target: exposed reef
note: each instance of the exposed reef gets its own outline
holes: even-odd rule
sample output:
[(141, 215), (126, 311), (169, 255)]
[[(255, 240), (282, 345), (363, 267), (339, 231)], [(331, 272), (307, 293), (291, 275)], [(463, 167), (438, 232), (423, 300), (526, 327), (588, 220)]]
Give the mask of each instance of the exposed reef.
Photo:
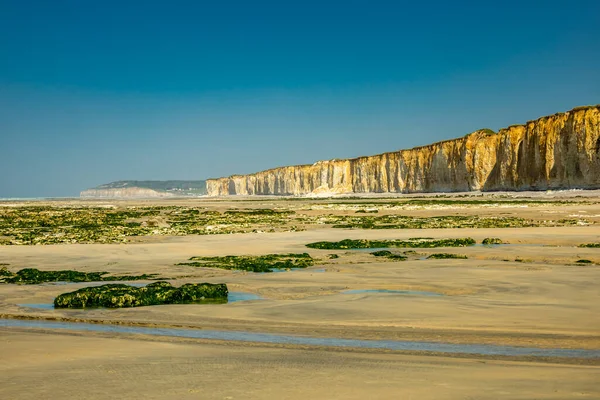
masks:
[(540, 118), (522, 125), (514, 125), (496, 132), (486, 129), (479, 130), (463, 137), (411, 149), (352, 159), (321, 161), (311, 165), (287, 166), (247, 175), (235, 175), (230, 177), (207, 180), (207, 191), (209, 196), (243, 195), (304, 195), (362, 193), (396, 193), (435, 192), (572, 189), (600, 189), (600, 105), (575, 108), (570, 111)]
[(44, 271), (33, 268), (22, 269), (15, 273), (10, 272), (5, 266), (0, 269), (0, 283), (19, 284), (38, 284), (50, 282), (85, 282), (108, 281), (124, 281), (143, 280), (156, 279), (156, 274), (150, 274), (118, 276), (107, 276), (108, 272), (91, 272), (87, 273), (71, 270)]
[(314, 259), (307, 253), (291, 254), (271, 254), (260, 256), (233, 256), (195, 257), (191, 257), (189, 262), (176, 264), (198, 267), (227, 269), (228, 270), (234, 269), (247, 271), (268, 273), (277, 270), (297, 268), (306, 268), (314, 265)]
[(345, 239), (338, 242), (323, 241), (306, 244), (306, 247), (317, 249), (357, 249), (380, 248), (425, 248), (448, 247), (462, 247), (474, 245), (476, 243), (474, 239), (470, 238), (442, 239), (412, 238), (407, 240), (370, 240), (360, 239), (356, 240), (350, 239)]
[(166, 282), (161, 281), (142, 287), (135, 287), (122, 284), (109, 284), (96, 287), (88, 287), (72, 292), (59, 295), (54, 301), (54, 307), (61, 308), (109, 307), (111, 308), (132, 307), (167, 304), (179, 304), (209, 302), (216, 302), (227, 303), (228, 290), (226, 284), (212, 284), (208, 283), (192, 284), (185, 284), (177, 288)]

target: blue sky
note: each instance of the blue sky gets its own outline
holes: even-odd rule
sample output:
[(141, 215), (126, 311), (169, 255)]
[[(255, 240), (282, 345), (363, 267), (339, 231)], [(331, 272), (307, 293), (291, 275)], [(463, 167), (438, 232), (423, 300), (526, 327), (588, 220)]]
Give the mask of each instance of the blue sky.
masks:
[(0, 197), (71, 196), (88, 187), (120, 179), (199, 179), (252, 172), (281, 165), (311, 163), (321, 159), (354, 157), (416, 146), (459, 136), (483, 127), (496, 129), (581, 105), (600, 103), (600, 1), (405, 2), (399, 1), (176, 1), (0, 1)]

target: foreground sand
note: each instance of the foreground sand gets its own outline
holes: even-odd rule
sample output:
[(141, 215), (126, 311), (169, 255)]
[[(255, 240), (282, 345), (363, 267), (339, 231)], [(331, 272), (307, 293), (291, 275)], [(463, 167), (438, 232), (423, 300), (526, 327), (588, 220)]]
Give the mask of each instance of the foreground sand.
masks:
[[(600, 264), (600, 249), (577, 248), (578, 243), (600, 242), (600, 224), (587, 226), (489, 229), (351, 230), (313, 226), (302, 232), (142, 238), (131, 244), (83, 244), (40, 246), (1, 246), (0, 263), (8, 263), (11, 269), (30, 267), (48, 270), (108, 271), (116, 274), (157, 273), (177, 285), (187, 282), (226, 282), (231, 290), (260, 294), (265, 300), (215, 305), (176, 305), (114, 310), (42, 310), (25, 306), (32, 303), (51, 303), (56, 295), (84, 285), (0, 285), (0, 315), (12, 318), (37, 318), (296, 334), (324, 337), (427, 341), (450, 343), (512, 345), (528, 347), (600, 349), (600, 265), (574, 263), (583, 258)], [(600, 398), (600, 369), (597, 358), (584, 365), (566, 365), (564, 360), (546, 360), (542, 363), (473, 356), (463, 359), (446, 357), (369, 353), (357, 350), (279, 348), (246, 344), (183, 343), (175, 340), (122, 337), (115, 334), (108, 338), (90, 334), (38, 333), (0, 327), (0, 398), (79, 398), (82, 392), (91, 398), (354, 398)], [(364, 252), (307, 249), (304, 244), (321, 240), (362, 239), (404, 239), (412, 237), (454, 238), (471, 236), (479, 242), (486, 237), (498, 237), (511, 243), (507, 246), (434, 249), (416, 249), (418, 254), (403, 262), (382, 261)], [(321, 261), (307, 270), (264, 274), (175, 266), (192, 256), (306, 252)], [(588, 221), (600, 220), (600, 204), (594, 201), (583, 204), (504, 208), (502, 214), (541, 219), (585, 215)], [(498, 210), (485, 207), (462, 209), (397, 210), (404, 215), (496, 215)], [(436, 297), (371, 293), (343, 294), (346, 289), (378, 289), (426, 291), (442, 295)], [(243, 203), (204, 202), (199, 205), (218, 208), (273, 206), (273, 201)], [(468, 260), (424, 260), (429, 253), (450, 252), (469, 256)], [(288, 202), (285, 207), (305, 207), (307, 202)], [(341, 258), (329, 260), (329, 253), (337, 253)]]
[(596, 367), (475, 360), (383, 354), (372, 354), (200, 344), (190, 344), (45, 334), (0, 332), (0, 349), (3, 361), (0, 365), (0, 399), (88, 398), (95, 399), (312, 399), (496, 399), (500, 398), (531, 399), (600, 398), (600, 369)]

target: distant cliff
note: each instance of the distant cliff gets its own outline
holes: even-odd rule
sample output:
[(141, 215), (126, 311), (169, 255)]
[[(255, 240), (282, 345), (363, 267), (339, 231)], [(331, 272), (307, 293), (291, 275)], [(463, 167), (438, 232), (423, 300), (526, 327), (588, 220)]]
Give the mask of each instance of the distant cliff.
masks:
[(94, 188), (85, 190), (80, 193), (80, 198), (150, 198), (180, 196), (194, 196), (206, 194), (206, 185), (205, 181), (118, 181), (98, 186)]
[(288, 195), (397, 192), (395, 193), (515, 190), (536, 190), (582, 188), (589, 189), (600, 188), (600, 105), (575, 108), (571, 111), (540, 118), (522, 125), (514, 125), (496, 132), (487, 129), (474, 132), (463, 137), (411, 149), (352, 159), (322, 161), (309, 165), (280, 167), (248, 175), (235, 175), (230, 177), (207, 180), (207, 191), (209, 196), (240, 195)]

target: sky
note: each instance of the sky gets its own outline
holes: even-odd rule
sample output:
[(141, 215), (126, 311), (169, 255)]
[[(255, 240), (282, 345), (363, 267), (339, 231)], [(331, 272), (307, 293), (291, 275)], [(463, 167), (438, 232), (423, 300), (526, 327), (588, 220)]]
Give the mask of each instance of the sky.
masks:
[(600, 1), (376, 1), (316, 1), (144, 0), (62, 1), (0, 0), (0, 197), (76, 197), (81, 190), (117, 180), (203, 179), (252, 172), (283, 165), (308, 164), (323, 159), (356, 157), (412, 147), (461, 136), (481, 128), (497, 129), (583, 105), (600, 103)]

